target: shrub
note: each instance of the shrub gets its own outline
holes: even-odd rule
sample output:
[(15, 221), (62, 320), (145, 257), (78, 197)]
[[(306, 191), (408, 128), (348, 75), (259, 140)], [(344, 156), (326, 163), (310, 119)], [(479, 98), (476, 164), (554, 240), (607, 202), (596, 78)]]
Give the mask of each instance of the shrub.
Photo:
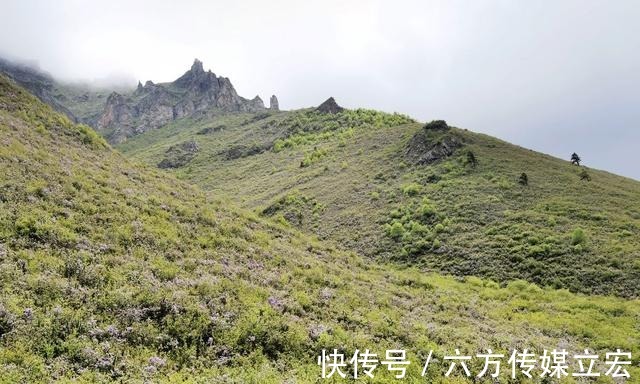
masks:
[(389, 227), (388, 225), (387, 231), (389, 236), (395, 239), (399, 239), (400, 238), (404, 235), (405, 231), (403, 226), (400, 222), (396, 221), (394, 222)]
[(572, 245), (584, 245), (586, 241), (586, 236), (583, 230), (579, 228), (576, 228), (572, 233), (571, 239)]
[(528, 176), (527, 174), (523, 172), (520, 176), (518, 180), (518, 182), (520, 185), (527, 186), (528, 184)]
[(402, 187), (402, 190), (405, 195), (410, 196), (414, 196), (418, 194), (421, 190), (421, 185), (420, 185), (416, 183), (412, 183)]
[(426, 199), (425, 199), (420, 207), (420, 214), (423, 219), (429, 219), (435, 216), (436, 214), (436, 210), (434, 206)]
[(449, 127), (446, 122), (445, 120), (434, 120), (430, 122), (426, 124), (425, 123), (424, 129), (429, 130), (437, 130), (437, 129), (441, 130), (448, 129)]
[(589, 181), (591, 180), (591, 176), (590, 175), (587, 171), (587, 170), (583, 168), (579, 174), (580, 179), (584, 181)]
[(468, 150), (466, 160), (466, 164), (471, 166), (475, 168), (477, 166), (478, 162), (474, 152)]

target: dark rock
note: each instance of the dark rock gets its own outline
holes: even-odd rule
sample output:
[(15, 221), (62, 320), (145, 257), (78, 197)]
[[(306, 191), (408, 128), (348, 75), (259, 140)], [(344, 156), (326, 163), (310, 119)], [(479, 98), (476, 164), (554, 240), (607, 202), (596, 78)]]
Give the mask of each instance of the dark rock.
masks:
[(420, 165), (425, 165), (430, 164), (451, 156), (455, 153), (456, 149), (460, 148), (463, 144), (458, 137), (451, 135), (445, 135), (436, 139), (429, 137), (424, 130), (415, 134), (413, 138), (409, 141), (406, 153), (407, 157), (414, 163)]
[(208, 127), (204, 128), (197, 132), (195, 133), (198, 135), (205, 135), (221, 131), (225, 129), (227, 127), (223, 124), (215, 127)]
[(318, 107), (317, 106), (316, 111), (323, 113), (334, 114), (338, 113), (344, 110), (345, 109), (338, 105), (333, 97), (330, 97)]
[(238, 145), (239, 146), (234, 146), (230, 148), (222, 153), (226, 160), (232, 160), (247, 157), (265, 152), (268, 148), (267, 146), (253, 145), (252, 146)]
[(158, 165), (159, 168), (178, 168), (183, 166), (190, 162), (196, 155), (199, 150), (197, 143), (195, 141), (191, 140), (170, 147), (165, 153), (165, 157)]
[(274, 95), (272, 95), (270, 99), (270, 104), (269, 109), (276, 111), (279, 111), (279, 103), (277, 97)]

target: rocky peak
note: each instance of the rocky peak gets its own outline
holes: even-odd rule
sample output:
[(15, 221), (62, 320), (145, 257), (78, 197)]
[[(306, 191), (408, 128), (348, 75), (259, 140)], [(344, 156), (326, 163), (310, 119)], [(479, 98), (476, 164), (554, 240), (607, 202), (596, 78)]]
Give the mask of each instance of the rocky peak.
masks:
[(323, 113), (334, 114), (338, 113), (344, 110), (344, 108), (338, 105), (334, 98), (330, 97), (318, 107), (317, 106), (316, 111)]
[(190, 69), (179, 78), (173, 82), (174, 85), (181, 88), (194, 89), (203, 89), (210, 88), (217, 85), (216, 75), (210, 71), (206, 72), (204, 71), (203, 64), (199, 59), (195, 59)]
[(279, 103), (277, 97), (274, 95), (272, 95), (270, 99), (270, 102), (269, 109), (276, 111), (279, 111)]
[(153, 129), (158, 128), (176, 119), (192, 116), (205, 112), (257, 112), (265, 110), (264, 102), (257, 96), (252, 99), (246, 99), (238, 95), (230, 80), (225, 77), (217, 77), (213, 72), (204, 70), (203, 64), (200, 60), (195, 59), (190, 69), (172, 83), (161, 83), (155, 84), (148, 80), (143, 87), (133, 92), (136, 97), (128, 98), (118, 94), (111, 94), (100, 119), (98, 128), (111, 133), (108, 139), (113, 142), (120, 142), (131, 136)]
[(264, 104), (263, 100), (258, 96), (260, 95), (256, 95), (252, 100), (252, 102), (256, 105), (261, 105), (264, 109)]
[(106, 103), (107, 106), (111, 105), (111, 106), (120, 104), (125, 103), (125, 97), (117, 92), (113, 91), (108, 97)]
[(193, 63), (191, 67), (190, 71), (195, 74), (199, 74), (204, 73), (203, 63), (198, 59), (196, 58)]

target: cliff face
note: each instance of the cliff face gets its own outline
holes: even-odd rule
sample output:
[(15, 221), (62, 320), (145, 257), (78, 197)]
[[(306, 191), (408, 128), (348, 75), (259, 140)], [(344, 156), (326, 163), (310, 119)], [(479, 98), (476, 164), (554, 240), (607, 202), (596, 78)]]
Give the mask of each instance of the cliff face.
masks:
[(264, 102), (257, 96), (251, 100), (239, 96), (228, 78), (216, 76), (213, 72), (204, 70), (202, 62), (196, 59), (190, 69), (174, 82), (162, 84), (155, 84), (148, 80), (145, 85), (139, 84), (136, 90), (129, 96), (124, 96), (114, 92), (108, 99), (104, 111), (97, 124), (97, 128), (105, 133), (111, 142), (118, 143), (125, 141), (129, 137), (157, 128), (179, 118), (193, 116), (206, 111), (214, 109), (223, 112), (252, 112), (265, 110)]

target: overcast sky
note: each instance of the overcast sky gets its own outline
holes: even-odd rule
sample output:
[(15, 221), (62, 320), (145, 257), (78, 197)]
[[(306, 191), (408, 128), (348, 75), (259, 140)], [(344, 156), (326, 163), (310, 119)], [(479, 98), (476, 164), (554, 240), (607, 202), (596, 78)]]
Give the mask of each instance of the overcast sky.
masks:
[(332, 95), (344, 106), (403, 112), (421, 120), (446, 119), (450, 124), (485, 133), (562, 158), (578, 151), (586, 165), (640, 179), (638, 155), (640, 110), (640, 1), (550, 1), (477, 1), (297, 1), (159, 1), (1, 0), (2, 15), (0, 27), (0, 55), (11, 59), (30, 60), (60, 79), (77, 80), (171, 81), (187, 70), (196, 57), (217, 74), (229, 77), (240, 94), (248, 98), (258, 94), (266, 101), (275, 92), (284, 110), (315, 105)]

